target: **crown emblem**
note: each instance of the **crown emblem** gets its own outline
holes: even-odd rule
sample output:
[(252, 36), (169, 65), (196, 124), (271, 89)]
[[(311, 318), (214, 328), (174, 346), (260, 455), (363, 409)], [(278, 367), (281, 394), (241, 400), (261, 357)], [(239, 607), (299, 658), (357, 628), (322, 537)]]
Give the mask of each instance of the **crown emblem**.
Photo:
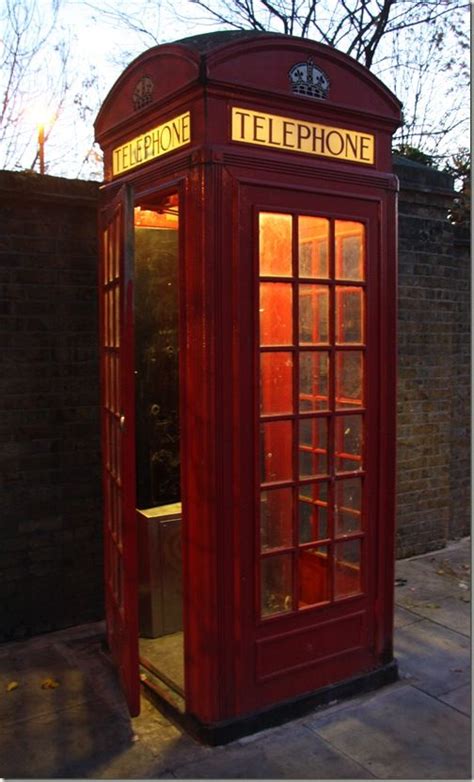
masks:
[(145, 75), (137, 83), (132, 97), (135, 110), (140, 109), (151, 102), (152, 98), (152, 93), (154, 88), (154, 84), (152, 80), (149, 76)]
[(320, 98), (327, 98), (329, 90), (330, 84), (329, 80), (325, 72), (314, 64), (313, 60), (310, 58), (304, 63), (298, 63), (291, 68), (288, 75), (291, 86), (294, 93), (311, 97)]

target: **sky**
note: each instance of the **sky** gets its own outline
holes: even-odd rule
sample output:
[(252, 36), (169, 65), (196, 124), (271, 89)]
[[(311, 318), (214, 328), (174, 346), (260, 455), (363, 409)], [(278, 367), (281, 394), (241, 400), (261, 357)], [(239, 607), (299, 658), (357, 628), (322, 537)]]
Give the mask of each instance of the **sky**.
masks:
[[(29, 26), (31, 35), (52, 25), (51, 34), (38, 56), (35, 75), (23, 89), (17, 113), (21, 121), (12, 129), (9, 137), (10, 155), (6, 156), (7, 142), (0, 138), (0, 168), (38, 168), (37, 151), (37, 124), (40, 117), (46, 118), (46, 138), (45, 151), (46, 173), (60, 176), (102, 179), (102, 169), (99, 149), (93, 144), (93, 122), (101, 104), (114, 83), (129, 62), (150, 46), (181, 38), (194, 33), (217, 29), (212, 25), (201, 23), (193, 6), (182, 0), (180, 6), (186, 14), (186, 20), (180, 21), (168, 4), (173, 0), (157, 0), (151, 10), (148, 2), (146, 12), (141, 9), (146, 0), (137, 0), (124, 5), (133, 12), (136, 29), (123, 27), (112, 12), (123, 6), (122, 0), (0, 0), (0, 4), (20, 2), (32, 9), (36, 2), (36, 13)], [(440, 95), (444, 105), (457, 96), (448, 96), (450, 73), (433, 73), (429, 75), (424, 99), (429, 112), (440, 112)], [(455, 145), (468, 147), (468, 125), (463, 122), (454, 140)], [(397, 85), (390, 82), (390, 76), (378, 73), (388, 86), (397, 91)], [(52, 2), (60, 2), (58, 13), (53, 17)], [(464, 103), (470, 99), (467, 91)]]

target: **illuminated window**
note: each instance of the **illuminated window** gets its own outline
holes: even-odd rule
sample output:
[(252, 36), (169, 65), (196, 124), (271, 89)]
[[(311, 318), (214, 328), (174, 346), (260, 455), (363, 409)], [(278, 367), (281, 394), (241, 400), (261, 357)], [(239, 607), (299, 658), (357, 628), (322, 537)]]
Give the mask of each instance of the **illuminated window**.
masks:
[(260, 516), (260, 602), (262, 618), (303, 610), (363, 592), (364, 516), (365, 376), (366, 349), (365, 226), (360, 222), (329, 219), (321, 216), (260, 212), (259, 217), (259, 285), (260, 289), (259, 340), (261, 491)]

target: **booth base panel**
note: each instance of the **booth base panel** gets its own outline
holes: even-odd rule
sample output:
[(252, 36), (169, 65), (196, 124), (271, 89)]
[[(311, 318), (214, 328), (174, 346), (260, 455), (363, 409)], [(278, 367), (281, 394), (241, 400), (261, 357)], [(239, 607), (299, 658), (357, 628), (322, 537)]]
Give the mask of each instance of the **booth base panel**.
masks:
[(396, 660), (392, 661), (374, 670), (335, 684), (324, 687), (319, 690), (248, 715), (210, 724), (203, 723), (193, 716), (184, 712), (184, 701), (181, 705), (160, 685), (156, 686), (150, 679), (142, 680), (146, 695), (157, 708), (169, 719), (185, 730), (197, 740), (211, 746), (222, 745), (262, 730), (280, 725), (306, 715), (317, 707), (327, 705), (332, 701), (345, 699), (374, 690), (398, 681), (398, 666)]

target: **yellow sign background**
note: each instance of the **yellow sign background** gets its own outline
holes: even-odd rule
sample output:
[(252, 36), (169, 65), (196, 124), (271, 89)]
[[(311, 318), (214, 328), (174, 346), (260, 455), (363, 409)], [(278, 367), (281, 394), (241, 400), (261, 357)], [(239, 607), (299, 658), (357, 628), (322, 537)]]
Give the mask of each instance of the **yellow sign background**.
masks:
[(369, 165), (374, 163), (374, 135), (349, 129), (328, 126), (287, 117), (254, 111), (232, 106), (231, 137), (233, 141), (259, 145), (287, 150), (363, 163)]
[(190, 112), (188, 111), (132, 139), (119, 147), (115, 148), (112, 153), (112, 175), (116, 176), (144, 163), (175, 150), (191, 142), (191, 125)]

